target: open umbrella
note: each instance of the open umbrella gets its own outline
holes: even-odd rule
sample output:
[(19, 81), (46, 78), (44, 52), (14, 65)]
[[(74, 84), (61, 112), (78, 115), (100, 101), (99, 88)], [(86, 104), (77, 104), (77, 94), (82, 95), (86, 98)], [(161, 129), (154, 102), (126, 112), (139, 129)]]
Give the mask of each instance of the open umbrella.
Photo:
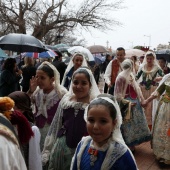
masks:
[(56, 48), (61, 52), (67, 52), (67, 50), (71, 47), (66, 44), (61, 44), (63, 43), (55, 45), (53, 46)]
[(40, 52), (42, 53), (32, 52), (26, 52), (21, 54), (24, 56), (36, 58), (54, 58), (54, 57), (59, 55), (54, 51), (50, 49), (47, 50), (49, 51)]
[(88, 49), (81, 46), (72, 46), (74, 47), (70, 47), (68, 50), (68, 52), (72, 54), (73, 55), (75, 53), (79, 53), (83, 54), (88, 61), (94, 61), (94, 58), (90, 51)]
[(124, 57), (129, 58), (131, 58), (133, 56), (137, 56), (138, 57), (143, 56), (147, 53), (143, 51), (138, 49), (127, 49), (129, 50), (125, 50), (126, 56)]
[(104, 53), (108, 52), (107, 48), (101, 45), (93, 45), (86, 48), (90, 50), (89, 51), (93, 54), (98, 53)]
[(158, 59), (163, 58), (168, 62), (170, 62), (170, 49), (163, 49), (159, 50), (155, 52), (156, 54), (156, 58)]
[(46, 48), (44, 44), (39, 40), (33, 36), (25, 34), (10, 33), (10, 34), (4, 36), (0, 38), (0, 48), (2, 48), (4, 50), (8, 50), (18, 52), (41, 52), (46, 51)]

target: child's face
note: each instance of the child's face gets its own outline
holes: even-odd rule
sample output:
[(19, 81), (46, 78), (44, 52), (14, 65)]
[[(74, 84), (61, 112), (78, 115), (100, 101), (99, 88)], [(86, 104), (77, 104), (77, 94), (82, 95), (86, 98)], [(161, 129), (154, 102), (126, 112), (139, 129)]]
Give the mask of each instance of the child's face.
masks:
[(78, 70), (79, 66), (80, 68), (83, 62), (83, 57), (80, 55), (76, 55), (73, 60), (74, 66), (76, 70), (77, 68)]
[(53, 87), (54, 77), (50, 78), (47, 74), (47, 73), (41, 70), (37, 70), (36, 73), (36, 77), (37, 85), (38, 85), (40, 89), (47, 90), (51, 89)]
[(74, 77), (73, 79), (73, 83), (72, 88), (75, 95), (77, 99), (82, 99), (88, 97), (89, 97), (89, 92), (91, 87), (90, 83), (85, 74), (81, 73), (77, 73)]
[(107, 107), (102, 105), (95, 105), (97, 106), (93, 106), (88, 112), (87, 121), (87, 130), (89, 134), (92, 138), (95, 144), (100, 147), (104, 145), (108, 140), (108, 139), (113, 131), (114, 128), (116, 123), (116, 120), (113, 120), (110, 115), (110, 113)]

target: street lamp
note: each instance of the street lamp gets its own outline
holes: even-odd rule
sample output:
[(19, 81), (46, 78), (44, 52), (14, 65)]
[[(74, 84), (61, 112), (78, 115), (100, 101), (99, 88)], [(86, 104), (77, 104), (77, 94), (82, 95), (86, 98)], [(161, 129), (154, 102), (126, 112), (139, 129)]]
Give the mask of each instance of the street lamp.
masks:
[(143, 35), (149, 38), (149, 47), (152, 47), (150, 46), (151, 44), (151, 35)]

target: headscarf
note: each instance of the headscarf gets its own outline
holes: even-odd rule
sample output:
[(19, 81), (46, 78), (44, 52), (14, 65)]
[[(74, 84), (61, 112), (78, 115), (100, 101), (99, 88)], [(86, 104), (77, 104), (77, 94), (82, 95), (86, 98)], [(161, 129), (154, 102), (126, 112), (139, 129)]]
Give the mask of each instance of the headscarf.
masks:
[[(117, 102), (115, 98), (111, 95), (106, 94), (102, 94), (100, 95), (96, 98), (91, 101), (90, 103), (93, 103), (93, 101), (98, 100), (100, 98), (104, 100), (105, 100), (113, 105), (116, 110), (116, 120), (117, 120), (114, 130), (112, 134), (112, 140), (116, 141), (120, 143), (125, 144), (125, 143), (122, 136), (120, 129), (122, 122), (122, 118), (118, 103)], [(84, 118), (87, 123), (87, 118), (89, 105), (88, 105), (85, 110)]]
[[(159, 69), (161, 69), (160, 64), (159, 66), (158, 62), (156, 58), (156, 54), (154, 52), (150, 51), (148, 51), (145, 55), (143, 62), (140, 66), (138, 70), (139, 73), (142, 69), (142, 71), (147, 73), (147, 79), (153, 80), (152, 79), (151, 73), (153, 73), (157, 71)], [(146, 67), (147, 65), (147, 57), (150, 53), (154, 58), (153, 66), (151, 71), (147, 71)]]
[(74, 67), (74, 65), (73, 61), (76, 56), (79, 55), (83, 57), (83, 61), (81, 66), (83, 66), (87, 67), (88, 66), (85, 56), (81, 53), (75, 53), (71, 59), (65, 71), (62, 82), (61, 84), (64, 85), (66, 78), (67, 73)]
[[(82, 67), (78, 68), (73, 74), (73, 78), (74, 76), (74, 75), (78, 73), (82, 70), (83, 72), (83, 70), (87, 72), (88, 73), (90, 78), (91, 88), (89, 92), (90, 94), (90, 101), (94, 99), (96, 96), (100, 94), (100, 92), (95, 80), (92, 72), (88, 67)], [(70, 95), (73, 95), (74, 94), (72, 88), (70, 88), (69, 91)], [(72, 87), (72, 83), (71, 81), (71, 86), (69, 87)]]
[[(54, 88), (58, 95), (60, 99), (63, 97), (63, 96), (67, 91), (64, 87), (60, 85), (60, 75), (58, 71), (55, 66), (48, 62), (49, 61), (45, 61), (37, 68), (40, 68), (44, 66), (45, 65), (49, 66), (53, 71), (54, 73)], [(36, 87), (38, 88), (34, 91), (33, 95), (34, 95), (38, 92), (36, 91), (39, 91), (39, 87)]]
[[(139, 86), (135, 80), (135, 78), (133, 72), (133, 61), (130, 59), (125, 59), (122, 63), (122, 65), (123, 71), (119, 73), (119, 75), (117, 76), (115, 85), (114, 94), (117, 99), (120, 100), (125, 97), (127, 87), (130, 82), (133, 87), (138, 96), (139, 100), (142, 96), (143, 97), (142, 93)], [(131, 79), (131, 83), (130, 81)]]

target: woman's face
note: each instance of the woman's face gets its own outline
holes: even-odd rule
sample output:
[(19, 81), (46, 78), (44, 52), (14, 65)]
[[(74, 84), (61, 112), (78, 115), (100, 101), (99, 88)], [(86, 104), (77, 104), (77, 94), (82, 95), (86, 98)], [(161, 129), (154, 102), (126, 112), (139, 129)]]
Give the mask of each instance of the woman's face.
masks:
[(74, 56), (74, 57), (73, 61), (75, 70), (82, 66), (83, 60), (83, 56), (79, 55), (78, 55)]
[(37, 70), (36, 73), (36, 77), (37, 85), (38, 85), (40, 89), (42, 89), (46, 91), (47, 89), (47, 91), (52, 89), (53, 87), (54, 77), (50, 78), (52, 77), (49, 77), (47, 73), (41, 70)]
[(153, 65), (154, 61), (154, 57), (152, 56), (146, 56), (146, 60), (148, 65), (151, 66)]
[(99, 147), (103, 146), (108, 140), (112, 134), (114, 128), (116, 123), (116, 120), (113, 120), (110, 115), (109, 109), (105, 106), (101, 105), (95, 105), (97, 106), (93, 106), (88, 112), (87, 119), (87, 130), (89, 134), (92, 138), (95, 144)]
[(91, 85), (88, 79), (84, 73), (76, 73), (74, 76), (74, 77), (72, 81), (73, 81), (72, 88), (75, 95), (77, 99), (85, 99), (87, 96), (87, 98), (89, 97), (89, 93), (91, 86)]

